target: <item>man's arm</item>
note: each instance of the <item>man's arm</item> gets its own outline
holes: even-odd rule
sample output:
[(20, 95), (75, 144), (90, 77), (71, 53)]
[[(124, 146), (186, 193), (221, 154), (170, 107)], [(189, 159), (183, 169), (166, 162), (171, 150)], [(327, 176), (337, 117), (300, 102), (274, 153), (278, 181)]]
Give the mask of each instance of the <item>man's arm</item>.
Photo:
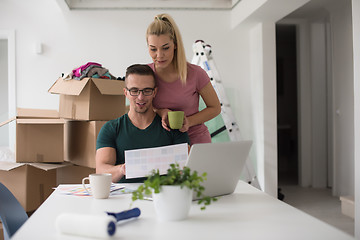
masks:
[(103, 148), (99, 148), (96, 152), (96, 173), (111, 173), (112, 175), (112, 182), (116, 183), (117, 182), (125, 175), (125, 164), (115, 165), (116, 161), (116, 150), (113, 148), (109, 147), (105, 147)]

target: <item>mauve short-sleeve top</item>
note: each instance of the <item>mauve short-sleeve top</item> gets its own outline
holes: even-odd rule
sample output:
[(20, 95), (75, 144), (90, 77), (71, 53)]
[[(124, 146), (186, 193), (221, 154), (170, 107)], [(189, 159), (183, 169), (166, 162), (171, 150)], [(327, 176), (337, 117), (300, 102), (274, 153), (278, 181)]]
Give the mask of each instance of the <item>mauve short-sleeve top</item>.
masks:
[[(174, 82), (170, 83), (166, 82), (157, 75), (154, 66), (154, 62), (148, 65), (153, 69), (155, 73), (158, 90), (157, 94), (153, 101), (154, 108), (161, 109), (166, 108), (175, 111), (184, 111), (186, 116), (190, 116), (198, 112), (199, 112), (199, 91), (203, 88), (210, 82), (210, 80), (206, 72), (199, 66), (193, 64), (187, 63), (187, 74), (186, 85), (182, 84), (180, 78)], [(211, 142), (211, 136), (205, 124), (199, 124), (189, 128), (188, 133), (190, 139), (191, 145), (195, 143), (204, 143)]]

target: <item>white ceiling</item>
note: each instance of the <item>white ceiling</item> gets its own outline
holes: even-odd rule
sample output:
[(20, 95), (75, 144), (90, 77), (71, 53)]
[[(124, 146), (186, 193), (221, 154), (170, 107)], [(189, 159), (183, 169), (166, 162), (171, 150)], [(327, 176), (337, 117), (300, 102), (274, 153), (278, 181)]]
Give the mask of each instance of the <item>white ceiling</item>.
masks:
[(229, 10), (231, 9), (242, 0), (56, 0), (70, 10), (110, 10), (133, 9), (175, 9), (198, 10)]
[(320, 18), (320, 14), (324, 13), (326, 10), (326, 6), (334, 2), (339, 1), (337, 0), (310, 0), (310, 1), (290, 14), (287, 16), (290, 18), (306, 18), (310, 16), (313, 16), (318, 15)]
[[(61, 8), (65, 11), (82, 10), (86, 11), (87, 10), (152, 10), (154, 9), (175, 10), (231, 10), (242, 0), (56, 0)], [(315, 13), (319, 14), (329, 2), (335, 2), (339, 0), (308, 0), (310, 1), (287, 16), (291, 18), (297, 18), (306, 17)], [(293, 0), (286, 0), (291, 1)]]

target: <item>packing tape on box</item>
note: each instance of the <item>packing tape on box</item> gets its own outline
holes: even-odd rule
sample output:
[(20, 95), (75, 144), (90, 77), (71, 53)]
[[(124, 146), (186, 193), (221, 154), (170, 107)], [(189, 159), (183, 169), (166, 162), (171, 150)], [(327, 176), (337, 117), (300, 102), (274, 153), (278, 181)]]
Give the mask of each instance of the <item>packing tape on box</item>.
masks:
[(68, 213), (62, 213), (57, 217), (56, 222), (56, 227), (58, 232), (65, 234), (75, 235), (79, 236), (97, 238), (107, 238), (115, 234), (116, 230), (116, 220), (113, 216), (105, 215), (107, 214), (101, 215), (82, 214)]

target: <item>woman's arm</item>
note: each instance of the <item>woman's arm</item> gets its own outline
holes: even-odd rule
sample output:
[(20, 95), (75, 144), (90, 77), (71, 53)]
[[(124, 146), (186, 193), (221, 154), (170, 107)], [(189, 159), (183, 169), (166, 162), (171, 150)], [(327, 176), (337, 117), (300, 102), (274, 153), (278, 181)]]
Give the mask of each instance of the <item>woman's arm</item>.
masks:
[(195, 114), (191, 116), (186, 117), (186, 121), (184, 121), (184, 125), (182, 129), (179, 130), (183, 132), (184, 132), (188, 130), (189, 127), (200, 124), (212, 119), (218, 115), (221, 111), (221, 106), (217, 95), (210, 81), (205, 87), (201, 89), (199, 93), (206, 105), (206, 108)]

